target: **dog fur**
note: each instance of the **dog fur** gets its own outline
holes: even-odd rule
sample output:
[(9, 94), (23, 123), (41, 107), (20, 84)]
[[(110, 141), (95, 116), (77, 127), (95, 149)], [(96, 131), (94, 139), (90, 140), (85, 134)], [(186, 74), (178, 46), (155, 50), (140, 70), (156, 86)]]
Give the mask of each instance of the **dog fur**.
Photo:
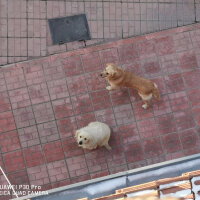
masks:
[(117, 89), (120, 87), (126, 87), (136, 89), (139, 95), (142, 99), (144, 103), (142, 106), (145, 110), (146, 109), (149, 107), (151, 98), (153, 97), (158, 101), (160, 100), (160, 96), (157, 85), (153, 82), (152, 81), (138, 76), (129, 72), (127, 72), (118, 67), (115, 64), (111, 63), (107, 63), (106, 66), (105, 70), (100, 74), (102, 76), (100, 77), (106, 78), (106, 79), (110, 85), (105, 88), (108, 90), (112, 90)]
[(109, 127), (107, 124), (99, 122), (95, 121), (97, 122), (92, 122), (88, 124), (88, 126), (82, 128), (76, 131), (75, 136), (76, 139), (78, 144), (83, 148), (90, 149), (96, 149), (99, 145), (100, 147), (105, 146), (107, 150), (111, 150), (111, 148), (108, 143), (110, 136), (110, 132), (111, 132)]

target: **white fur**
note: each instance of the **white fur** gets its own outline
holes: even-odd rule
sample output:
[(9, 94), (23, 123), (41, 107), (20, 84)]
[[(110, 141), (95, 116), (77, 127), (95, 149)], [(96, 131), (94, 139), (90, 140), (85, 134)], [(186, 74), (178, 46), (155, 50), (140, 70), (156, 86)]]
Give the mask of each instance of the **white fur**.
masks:
[(152, 97), (152, 93), (148, 95), (143, 95), (139, 93), (138, 93), (143, 100), (150, 100)]
[[(107, 124), (99, 122), (90, 122), (89, 125), (78, 130), (76, 132), (75, 136), (78, 144), (82, 147), (88, 149), (94, 149), (98, 147), (96, 146), (104, 146), (109, 150), (111, 150), (111, 148), (108, 143), (110, 136), (110, 132), (111, 132), (109, 127)], [(82, 142), (81, 146), (79, 143), (79, 142)], [(85, 139), (86, 137), (86, 141)]]
[(143, 104), (142, 107), (143, 109), (147, 109), (148, 105), (147, 104)]
[(154, 87), (157, 88), (158, 88), (157, 84), (155, 83), (154, 82)]

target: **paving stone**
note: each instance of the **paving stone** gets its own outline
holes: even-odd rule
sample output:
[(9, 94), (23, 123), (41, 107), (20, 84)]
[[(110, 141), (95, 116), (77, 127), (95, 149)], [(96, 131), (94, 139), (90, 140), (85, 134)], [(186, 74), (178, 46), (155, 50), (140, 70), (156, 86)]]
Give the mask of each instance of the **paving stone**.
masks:
[(86, 95), (81, 95), (73, 97), (72, 96), (73, 108), (76, 115), (87, 113), (93, 111), (92, 104), (90, 97), (87, 93)]
[(32, 62), (24, 69), (24, 73), (27, 85), (30, 86), (37, 84), (41, 84), (44, 83), (45, 79), (43, 71), (42, 64), (36, 62)]
[(162, 136), (162, 140), (164, 149), (164, 151), (168, 153), (172, 153), (177, 152), (181, 150), (181, 145), (178, 134), (177, 133), (173, 133), (171, 134), (170, 134)]
[(171, 54), (169, 55), (165, 55), (160, 57), (160, 65), (163, 72), (164, 73), (169, 74), (174, 73), (180, 70), (180, 64), (178, 59), (176, 55), (175, 54)]
[(189, 108), (189, 105), (187, 96), (186, 92), (182, 91), (183, 92), (180, 92), (169, 94), (170, 106), (171, 104), (172, 111), (176, 112), (177, 111), (184, 110)]
[(52, 102), (53, 107), (56, 118), (57, 119), (63, 118), (66, 117), (73, 116), (74, 112), (73, 111), (72, 100), (71, 102), (70, 98), (67, 98), (63, 99), (59, 99)]
[(91, 177), (92, 179), (97, 178), (104, 176), (105, 176), (109, 175), (109, 171), (107, 170), (102, 170), (102, 171), (91, 173)]
[(34, 146), (27, 148), (24, 149), (24, 157), (26, 162), (26, 166), (29, 167), (40, 166), (38, 165), (44, 164), (45, 161), (44, 158), (42, 151), (42, 149), (40, 145), (36, 145), (38, 146)]
[(6, 112), (0, 113), (0, 123), (1, 125), (0, 128), (1, 126), (0, 130), (1, 134), (3, 132), (14, 130), (16, 128), (13, 115), (11, 111)]
[(162, 96), (160, 101), (153, 101), (152, 100), (153, 104), (154, 115), (157, 116), (167, 113), (170, 113), (171, 111), (171, 109), (169, 101), (167, 95), (163, 95), (165, 96)]
[(146, 40), (144, 40), (138, 43), (138, 53), (141, 59), (142, 58), (148, 57), (152, 57), (156, 54), (155, 43), (155, 42), (151, 40), (150, 41)]
[[(79, 115), (76, 117), (77, 123), (78, 128), (81, 128), (88, 125), (90, 122), (95, 121), (96, 121), (95, 114), (96, 113), (91, 112), (89, 113), (87, 113)], [(102, 119), (100, 120), (105, 120), (101, 118), (103, 117), (102, 116), (98, 116)]]
[(6, 69), (5, 68), (4, 74), (6, 83), (8, 90), (18, 89), (19, 88), (24, 87), (26, 86), (25, 77), (24, 79), (23, 69), (21, 68), (19, 68), (15, 65), (13, 65), (13, 66)]
[(162, 115), (157, 117), (156, 120), (159, 131), (160, 134), (162, 135), (174, 132), (176, 132), (176, 126), (173, 115), (170, 113), (168, 114)]
[(17, 171), (21, 169), (24, 169), (25, 167), (25, 165), (23, 155), (21, 150), (18, 150), (18, 151), (6, 153), (3, 155), (6, 171), (9, 172)]
[(160, 138), (152, 138), (154, 139), (149, 139), (144, 141), (144, 149), (146, 158), (158, 157), (159, 155), (163, 154), (162, 146), (160, 140)]
[(69, 137), (64, 139), (62, 139), (63, 148), (64, 152), (66, 158), (74, 157), (75, 156), (79, 156), (84, 154), (84, 152), (82, 148), (78, 146), (77, 141), (76, 142), (74, 135), (75, 137), (75, 133), (73, 133), (73, 137)]
[(59, 131), (61, 138), (73, 136), (75, 135), (75, 132), (77, 128), (76, 119), (73, 117), (69, 117), (67, 118), (61, 119), (57, 121)]
[(139, 140), (139, 136), (136, 123), (132, 123), (130, 124), (122, 125), (118, 126), (119, 132), (120, 136), (122, 140), (122, 144), (126, 144), (134, 142), (138, 140)]
[(126, 123), (130, 123), (135, 121), (135, 118), (133, 113), (132, 108), (130, 104), (125, 104), (127, 105), (122, 105), (114, 107), (114, 113), (117, 125), (125, 124)]
[(33, 106), (33, 110), (35, 117), (37, 123), (41, 123), (51, 121), (55, 119), (52, 107), (53, 106), (49, 103), (51, 102), (49, 102), (45, 103), (36, 105)]
[(88, 170), (87, 168), (86, 161), (83, 155), (79, 156), (78, 156), (71, 158), (67, 158), (66, 161), (67, 162), (69, 171), (70, 177), (77, 177), (88, 174)]
[(1, 98), (0, 105), (0, 112), (3, 112), (11, 110), (11, 107), (8, 94), (5, 90), (5, 92), (0, 92), (0, 100)]
[(43, 103), (49, 101), (50, 99), (47, 87), (48, 86), (44, 83), (40, 83), (42, 84), (32, 85), (28, 87), (29, 94), (31, 101), (32, 105), (33, 104)]
[(49, 60), (44, 62), (43, 61), (42, 59), (41, 62), (43, 62), (43, 68), (44, 70), (45, 78), (47, 81), (51, 81), (65, 78), (65, 74), (63, 70), (62, 64), (60, 59), (49, 59)]
[(130, 99), (129, 94), (127, 88), (119, 88), (121, 89), (114, 90), (110, 92), (110, 95), (112, 103), (113, 106), (124, 105), (122, 104), (130, 103)]
[(156, 44), (155, 47), (156, 45), (156, 50), (159, 56), (160, 54), (160, 56), (165, 55), (172, 54), (174, 51), (174, 47), (173, 38), (168, 36), (166, 37), (160, 38), (155, 40)]
[(152, 58), (146, 60), (142, 60), (141, 62), (141, 66), (145, 75), (149, 77), (150, 76), (154, 77), (160, 75), (161, 73), (161, 69), (158, 61), (156, 57), (152, 57)]
[(106, 153), (106, 157), (108, 165), (109, 171), (113, 171), (110, 173), (113, 173), (121, 170), (128, 167), (126, 165), (126, 160), (124, 152), (122, 150), (123, 147), (121, 146), (117, 146), (112, 148), (112, 153), (110, 152)]
[(175, 112), (174, 115), (177, 126), (177, 129), (180, 130), (188, 129), (194, 127), (195, 125), (192, 115), (190, 110), (187, 110), (183, 111)]
[(87, 175), (84, 175), (80, 177), (76, 177), (71, 179), (71, 183), (75, 183), (85, 181), (90, 179), (90, 175), (86, 174)]
[(0, 136), (0, 144), (1, 152), (5, 153), (19, 149), (20, 149), (20, 144), (18, 136), (17, 131), (9, 131), (11, 132), (2, 133)]
[(200, 125), (200, 113), (199, 115), (200, 111), (199, 113), (200, 109), (198, 106), (197, 108), (193, 108), (193, 110), (192, 110), (194, 115), (194, 119), (195, 119), (197, 125)]
[(25, 127), (21, 129), (18, 129), (18, 133), (21, 145), (23, 148), (26, 147), (34, 146), (35, 145), (40, 144), (40, 141), (37, 129), (35, 125), (33, 126)]
[(200, 70), (194, 70), (192, 71), (183, 73), (184, 81), (185, 79), (185, 84), (187, 88), (193, 88), (197, 86), (199, 78), (200, 78)]
[(86, 54), (82, 56), (82, 60), (85, 73), (86, 72), (91, 72), (93, 71), (102, 70), (101, 62), (100, 61), (100, 57), (98, 52), (96, 52), (94, 53)]
[(21, 171), (10, 173), (8, 176), (8, 178), (13, 184), (19, 186), (15, 189), (18, 191), (27, 191), (27, 190), (20, 188), (21, 189), (17, 188), (20, 186), (18, 185), (24, 185), (22, 184), (27, 185), (29, 185), (29, 181), (27, 172), (25, 171), (27, 170), (21, 170)]
[[(9, 92), (10, 99), (12, 106), (13, 109), (24, 108), (22, 107), (30, 106), (31, 104), (30, 98), (28, 92), (27, 88), (22, 88), (18, 89), (10, 91)], [(5, 104), (4, 109), (7, 107), (8, 107), (9, 104), (6, 106)]]
[(143, 72), (140, 66), (139, 60), (138, 62), (137, 60), (135, 61), (134, 62), (122, 65), (122, 69), (123, 69), (130, 72), (135, 74), (139, 76), (142, 76), (143, 74)]
[(86, 81), (84, 75), (80, 75), (76, 76), (70, 77), (67, 78), (67, 82), (70, 94), (71, 95), (76, 95), (82, 93), (87, 93), (87, 88)]
[(111, 106), (111, 102), (109, 94), (109, 92), (105, 89), (106, 90), (95, 91), (90, 93), (93, 106), (94, 110), (99, 110), (107, 108)]
[(68, 97), (69, 95), (68, 89), (66, 84), (66, 80), (64, 79), (60, 79), (58, 80), (54, 80), (47, 82), (47, 85), (49, 93), (51, 100), (60, 99), (58, 98)]
[(116, 124), (114, 114), (112, 109), (110, 108), (108, 108), (103, 110), (97, 111), (95, 113), (97, 120), (98, 121), (105, 123), (106, 123), (111, 126), (115, 126)]
[(199, 106), (200, 104), (200, 92), (199, 88), (191, 90), (188, 92), (188, 96), (192, 106)]
[(62, 161), (57, 161), (50, 163), (48, 163), (47, 167), (49, 175), (50, 180), (53, 184), (53, 182), (58, 182), (63, 180), (69, 178), (68, 172), (67, 169), (65, 162), (65, 160), (60, 160)]
[(140, 121), (136, 124), (138, 124), (138, 127), (139, 133), (142, 139), (151, 138), (157, 135), (159, 135), (159, 132), (155, 122), (155, 119), (153, 118), (149, 118), (151, 119), (145, 119), (141, 121)]
[(71, 184), (70, 179), (66, 179), (68, 180), (61, 181), (54, 183), (51, 184), (53, 189), (54, 188), (65, 186), (70, 184), (70, 182)]
[(43, 145), (43, 151), (46, 158), (46, 162), (49, 163), (54, 161), (61, 160), (64, 158), (64, 154), (62, 149), (61, 142), (59, 141), (54, 141), (56, 142), (51, 142)]
[(120, 46), (119, 51), (120, 59), (122, 64), (124, 64), (132, 62), (139, 58), (136, 45), (134, 44), (128, 44), (130, 45), (126, 45)]
[(101, 89), (105, 89), (106, 87), (106, 83), (104, 79), (100, 76), (100, 73), (104, 70), (102, 70), (98, 71), (89, 73), (86, 74), (85, 77), (87, 84), (89, 92), (96, 91)]
[(134, 163), (145, 159), (144, 154), (143, 147), (142, 149), (142, 144), (138, 141), (135, 142), (125, 146), (125, 153), (127, 160), (128, 163)]
[(105, 155), (103, 150), (102, 149), (98, 149), (97, 151), (90, 152), (85, 155), (88, 168), (89, 172), (92, 173), (106, 170), (107, 168), (107, 164)]
[(180, 135), (181, 140), (183, 145), (183, 149), (187, 149), (192, 148), (196, 146), (199, 146), (199, 139), (195, 130), (194, 129), (190, 129), (190, 130), (183, 131), (179, 133)]
[(195, 53), (192, 50), (191, 52), (187, 52), (187, 54), (185, 53), (180, 53), (179, 56), (180, 68), (181, 66), (182, 71), (190, 70), (195, 69), (198, 67)]
[(179, 92), (184, 90), (184, 85), (182, 76), (179, 72), (179, 74), (173, 74), (165, 76), (165, 79), (167, 90), (169, 93), (175, 92)]
[(41, 143), (46, 143), (54, 141), (59, 139), (59, 134), (57, 129), (56, 122), (54, 121), (50, 122), (48, 122), (46, 123), (40, 124), (37, 126), (40, 139)]
[(64, 70), (67, 77), (69, 77), (75, 75), (79, 75), (83, 73), (83, 69), (81, 61), (81, 58), (78, 56), (73, 56), (75, 57), (70, 57), (65, 59), (62, 61)]
[(116, 48), (110, 48), (112, 49), (107, 49), (100, 52), (100, 56), (101, 60), (102, 61), (104, 65), (103, 67), (105, 67), (105, 64), (108, 63), (112, 63), (119, 64), (119, 62), (118, 49)]
[(49, 183), (50, 182), (46, 166), (44, 165), (39, 165), (41, 166), (30, 167), (32, 168), (27, 168), (27, 172), (29, 177), (30, 184), (35, 185), (45, 185)]

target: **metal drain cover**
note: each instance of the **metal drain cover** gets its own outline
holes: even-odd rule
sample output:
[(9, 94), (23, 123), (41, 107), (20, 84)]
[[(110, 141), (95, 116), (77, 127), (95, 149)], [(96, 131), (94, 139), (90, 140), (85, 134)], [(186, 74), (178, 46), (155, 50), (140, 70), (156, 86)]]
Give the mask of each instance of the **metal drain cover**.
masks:
[(60, 44), (68, 42), (78, 41), (83, 40), (87, 40), (91, 39), (87, 19), (85, 14), (79, 14), (81, 15), (77, 15), (59, 18), (51, 19), (48, 20), (49, 25), (51, 34), (52, 42), (54, 44)]

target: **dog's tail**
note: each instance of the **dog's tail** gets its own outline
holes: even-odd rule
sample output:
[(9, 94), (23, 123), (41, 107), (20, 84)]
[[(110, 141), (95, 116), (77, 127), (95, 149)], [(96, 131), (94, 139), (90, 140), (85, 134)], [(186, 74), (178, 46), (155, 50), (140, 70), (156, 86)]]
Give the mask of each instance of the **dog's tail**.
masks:
[(154, 82), (154, 87), (152, 93), (153, 93), (153, 97), (158, 101), (160, 101), (160, 96), (157, 84), (155, 83)]

